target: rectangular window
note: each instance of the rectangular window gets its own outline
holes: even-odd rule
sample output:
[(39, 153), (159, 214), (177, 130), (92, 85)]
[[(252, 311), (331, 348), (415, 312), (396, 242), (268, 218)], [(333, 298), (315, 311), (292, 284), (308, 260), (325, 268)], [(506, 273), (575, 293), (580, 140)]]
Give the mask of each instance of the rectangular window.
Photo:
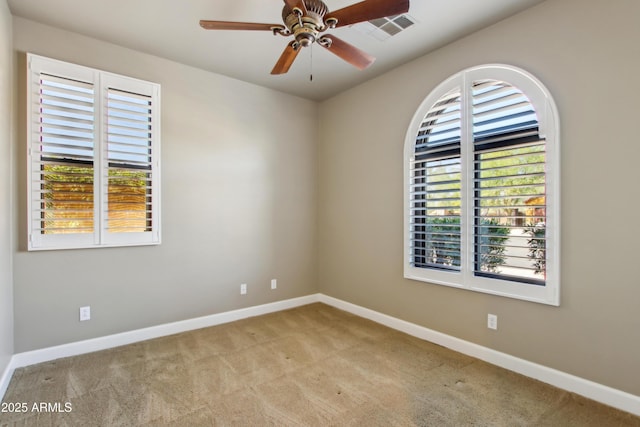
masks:
[(160, 89), (159, 85), (46, 58), (28, 54), (29, 177), (28, 182), (29, 250), (156, 244), (160, 243), (160, 173), (159, 169), (160, 149)]

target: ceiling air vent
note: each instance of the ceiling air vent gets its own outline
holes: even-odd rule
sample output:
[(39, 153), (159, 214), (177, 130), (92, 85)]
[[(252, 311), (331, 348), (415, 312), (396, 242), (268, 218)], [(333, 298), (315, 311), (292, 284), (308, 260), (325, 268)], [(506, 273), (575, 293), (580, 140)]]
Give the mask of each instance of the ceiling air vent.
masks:
[(353, 28), (358, 30), (358, 31), (371, 36), (381, 41), (385, 40), (409, 28), (417, 22), (415, 19), (407, 14), (402, 14), (373, 20), (360, 24), (354, 25)]

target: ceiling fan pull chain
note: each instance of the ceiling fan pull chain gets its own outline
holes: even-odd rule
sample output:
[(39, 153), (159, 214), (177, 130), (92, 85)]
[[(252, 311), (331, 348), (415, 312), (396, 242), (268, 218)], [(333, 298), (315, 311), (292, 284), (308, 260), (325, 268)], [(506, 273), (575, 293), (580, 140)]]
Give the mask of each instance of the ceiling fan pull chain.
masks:
[(313, 80), (313, 45), (311, 45), (310, 48), (310, 82), (314, 81)]

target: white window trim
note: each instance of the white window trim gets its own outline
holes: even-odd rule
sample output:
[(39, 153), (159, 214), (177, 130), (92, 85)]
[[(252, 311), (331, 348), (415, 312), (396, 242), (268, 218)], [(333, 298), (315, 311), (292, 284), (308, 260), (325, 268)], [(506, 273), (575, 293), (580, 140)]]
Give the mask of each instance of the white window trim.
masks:
[[(488, 64), (464, 70), (447, 79), (433, 90), (420, 105), (412, 119), (405, 138), (404, 155), (404, 277), (410, 279), (556, 306), (560, 305), (560, 174), (559, 119), (557, 109), (550, 93), (540, 81), (522, 69), (505, 64)], [(470, 103), (465, 101), (469, 94), (471, 82), (482, 79), (502, 80), (515, 86), (528, 96), (538, 115), (540, 134), (546, 138), (547, 166), (546, 176), (547, 184), (546, 196), (548, 201), (546, 221), (547, 246), (546, 251), (546, 285), (542, 286), (521, 283), (513, 281), (476, 276), (473, 272), (473, 228), (467, 225), (473, 223), (473, 209), (465, 209), (465, 205), (472, 206), (473, 173), (473, 155), (468, 154), (473, 148), (473, 144), (468, 143), (471, 130), (469, 116)], [(411, 177), (410, 160), (413, 159), (416, 136), (426, 113), (443, 95), (458, 87), (462, 88), (462, 101), (467, 110), (463, 110), (462, 125), (464, 129), (462, 138), (461, 157), (463, 162), (462, 181), (462, 197), (463, 215), (461, 219), (463, 234), (461, 241), (461, 253), (462, 259), (461, 272), (411, 267), (410, 214), (410, 189)]]
[[(159, 84), (119, 75), (41, 56), (27, 53), (27, 173), (28, 251), (127, 246), (156, 245), (161, 244), (161, 204), (160, 131), (161, 127), (160, 88)], [(94, 163), (94, 233), (56, 234), (45, 235), (33, 232), (40, 219), (33, 217), (33, 203), (40, 203), (33, 198), (33, 164), (32, 147), (38, 139), (38, 125), (33, 121), (39, 107), (38, 94), (33, 91), (34, 78), (38, 80), (41, 72), (91, 83), (96, 87), (94, 117), (96, 141)], [(106, 219), (104, 214), (107, 202), (106, 191), (108, 184), (103, 166), (107, 159), (106, 128), (104, 121), (106, 106), (106, 97), (104, 93), (110, 84), (119, 89), (150, 96), (154, 104), (151, 115), (153, 126), (151, 130), (152, 168), (153, 176), (151, 186), (153, 197), (151, 208), (151, 231), (126, 233), (106, 233)]]

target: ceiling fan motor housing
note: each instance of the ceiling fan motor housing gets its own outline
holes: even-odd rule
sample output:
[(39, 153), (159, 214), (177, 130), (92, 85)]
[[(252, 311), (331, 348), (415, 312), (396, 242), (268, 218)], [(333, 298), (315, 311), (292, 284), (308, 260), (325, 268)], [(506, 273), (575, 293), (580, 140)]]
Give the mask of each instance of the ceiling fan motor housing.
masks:
[(298, 9), (292, 9), (286, 5), (283, 9), (282, 17), (285, 24), (294, 36), (299, 45), (305, 47), (310, 45), (315, 42), (320, 32), (325, 30), (324, 17), (329, 10), (325, 3), (320, 0), (304, 0), (304, 5), (308, 13), (301, 15)]

